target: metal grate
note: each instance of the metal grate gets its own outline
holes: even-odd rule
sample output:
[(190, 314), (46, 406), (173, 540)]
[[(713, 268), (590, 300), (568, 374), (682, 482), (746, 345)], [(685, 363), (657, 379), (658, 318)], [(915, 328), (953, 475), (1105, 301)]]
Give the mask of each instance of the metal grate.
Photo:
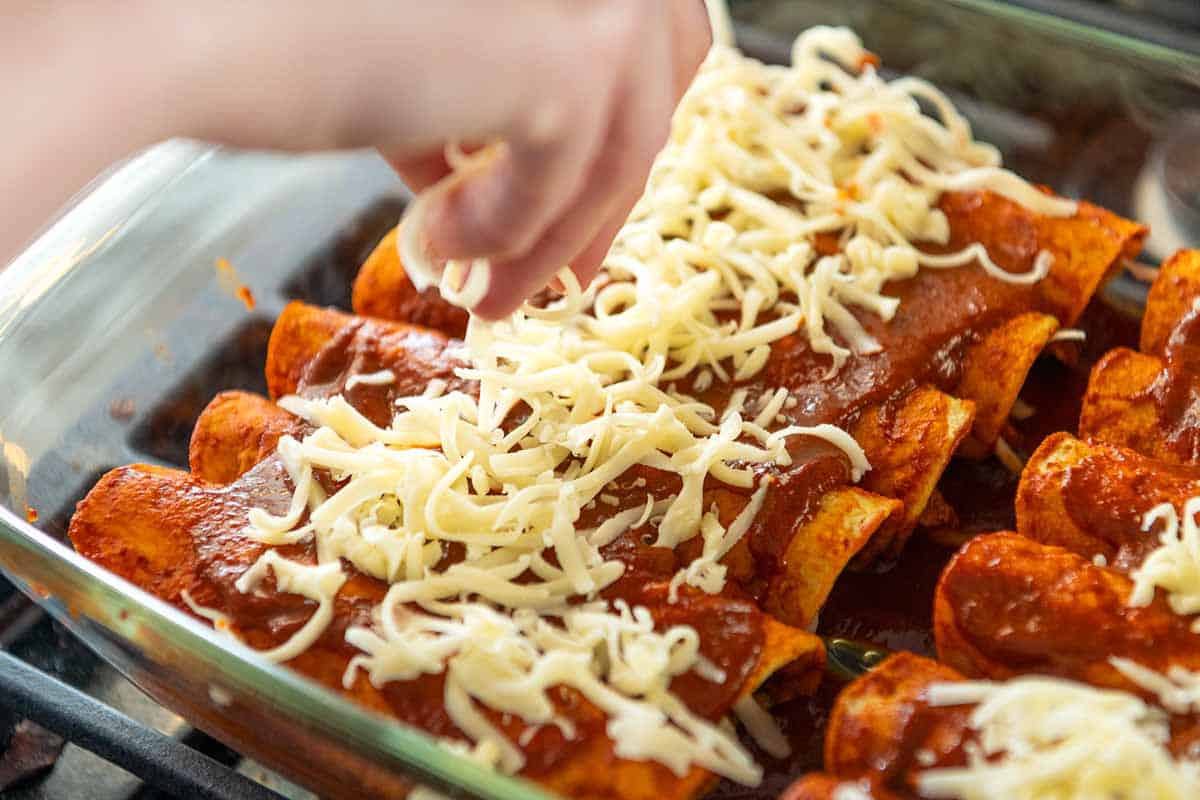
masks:
[(223, 800), (279, 797), (234, 771), (240, 757), (150, 700), (49, 618), (41, 609), (5, 583), (0, 591), (8, 596), (0, 605), (0, 758), (0, 795), (15, 800), (47, 800), (87, 797), (99, 800), (132, 800), (136, 798), (201, 797)]

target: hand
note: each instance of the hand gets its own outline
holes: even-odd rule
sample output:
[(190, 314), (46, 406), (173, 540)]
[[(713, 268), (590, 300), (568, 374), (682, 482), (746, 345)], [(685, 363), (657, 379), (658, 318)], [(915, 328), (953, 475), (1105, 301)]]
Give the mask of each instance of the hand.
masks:
[[(289, 0), (102, 3), (61, 1), (0, 6), (0, 99), (10, 122), (10, 138), (0, 156), (0, 183), (5, 189), (6, 232), (0, 235), (0, 257), (9, 252), (76, 189), (109, 162), (169, 136), (189, 136), (249, 147), (301, 150), (377, 147), (417, 192), (436, 185), (421, 242), (435, 259), (489, 258), (493, 265), (493, 286), (476, 311), (490, 318), (507, 314), (569, 261), (584, 282), (593, 276), (612, 238), (640, 192), (653, 156), (665, 139), (672, 109), (709, 46), (708, 28), (701, 0), (350, 0), (296, 4)], [(498, 157), (447, 182), (446, 144), (469, 146), (503, 141)]]
[[(521, 98), (510, 117), (488, 125), (488, 133), (503, 144), (451, 174), (443, 148), (414, 156), (402, 150), (390, 153), (390, 160), (414, 191), (426, 191), (419, 237), (429, 260), (488, 258), (492, 263), (489, 292), (473, 311), (485, 317), (502, 317), (544, 286), (560, 268), (569, 263), (584, 286), (594, 277), (612, 240), (641, 193), (652, 159), (666, 139), (671, 113), (709, 47), (710, 39), (703, 4), (695, 0), (631, 1), (561, 4), (542, 19), (548, 40), (535, 53), (530, 71), (513, 69), (487, 88), (498, 89), (511, 79), (530, 88), (523, 93), (519, 84), (508, 87)], [(463, 79), (470, 81), (478, 67), (464, 67)]]

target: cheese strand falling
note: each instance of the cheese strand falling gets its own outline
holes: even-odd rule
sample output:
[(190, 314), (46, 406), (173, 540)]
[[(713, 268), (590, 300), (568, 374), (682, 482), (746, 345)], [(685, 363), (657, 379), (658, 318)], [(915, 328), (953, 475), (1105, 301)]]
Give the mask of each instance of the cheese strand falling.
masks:
[[(796, 40), (791, 67), (764, 66), (718, 43), (679, 106), (669, 142), (651, 171), (646, 191), (615, 241), (600, 279), (582, 288), (568, 269), (560, 273), (564, 296), (494, 323), (471, 318), (456, 377), (477, 383), (477, 395), (435, 386), (420, 396), (401, 398), (390, 426), (376, 426), (343, 398), (283, 398), (279, 404), (316, 428), (301, 439), (284, 436), (276, 449), (296, 489), (284, 515), (251, 512), (245, 534), (268, 546), (313, 542), (317, 565), (289, 561), (269, 551), (237, 583), (251, 592), (272, 572), (279, 591), (301, 593), (319, 604), (308, 625), (266, 656), (291, 658), (327, 630), (344, 563), (391, 586), (369, 625), (351, 626), (345, 640), (360, 651), (345, 674), (347, 686), (365, 676), (376, 685), (443, 673), (446, 712), (477, 754), (508, 773), (521, 769), (525, 758), (487, 713), (513, 714), (530, 728), (552, 724), (574, 736), (548, 694), (554, 686), (572, 687), (603, 712), (619, 757), (654, 760), (681, 774), (696, 764), (744, 784), (757, 784), (762, 771), (724, 726), (695, 716), (670, 690), (671, 679), (690, 671), (703, 679), (721, 679), (690, 626), (658, 630), (648, 609), (607, 603), (599, 594), (624, 575), (624, 563), (604, 557), (604, 548), (632, 527), (651, 526), (656, 546), (671, 548), (701, 536), (701, 553), (669, 582), (671, 603), (684, 591), (721, 592), (725, 585), (724, 557), (749, 533), (767, 493), (766, 469), (790, 466), (789, 440), (818, 437), (843, 453), (854, 481), (871, 468), (860, 446), (838, 426), (786, 424), (797, 399), (771, 387), (758, 398), (737, 387), (719, 409), (689, 394), (755, 378), (766, 366), (773, 342), (798, 334), (834, 373), (849, 357), (880, 349), (860, 320), (864, 314), (890, 320), (900, 301), (883, 293), (884, 285), (926, 268), (949, 269), (977, 263), (996, 279), (1026, 284), (1044, 277), (1051, 259), (1042, 252), (1028, 274), (1007, 274), (979, 244), (935, 256), (913, 243), (947, 244), (950, 230), (936, 201), (943, 190), (987, 188), (1045, 214), (1073, 214), (1075, 204), (1046, 196), (1000, 167), (996, 150), (973, 141), (968, 124), (932, 85), (913, 79), (883, 82), (857, 38), (845, 29), (815, 28)], [(417, 241), (425, 199), (414, 202), (397, 242), (414, 285), (438, 285), (449, 300), (470, 307), (484, 295), (493, 276), (486, 260), (431, 269)], [(727, 528), (704, 497), (712, 481), (741, 491), (747, 503)], [(769, 715), (744, 696), (736, 709), (758, 739), (781, 752)], [(580, 516), (598, 502), (610, 508), (596, 528), (581, 529)], [(354, 388), (395, 380), (383, 371), (351, 378)], [(822, 255), (814, 244), (819, 235), (838, 245), (838, 253)], [(452, 544), (464, 559), (446, 564)]]

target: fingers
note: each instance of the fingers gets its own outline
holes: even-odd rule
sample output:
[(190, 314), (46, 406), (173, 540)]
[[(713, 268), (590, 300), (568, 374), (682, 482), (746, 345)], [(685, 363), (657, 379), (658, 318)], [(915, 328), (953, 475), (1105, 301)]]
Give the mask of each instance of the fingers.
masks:
[(707, 51), (711, 39), (702, 2), (692, 0), (652, 3), (619, 1), (598, 5), (596, 15), (576, 20), (586, 26), (574, 32), (575, 49), (571, 50), (552, 94), (524, 111), (519, 125), (500, 137), (504, 142), (451, 171), (443, 158), (394, 159), (397, 168), (417, 191), (428, 187), (406, 222), (410, 235), (406, 246), (414, 264), (428, 265), (432, 277), (446, 261), (489, 261), (490, 286), (472, 311), (486, 318), (504, 317), (541, 288), (567, 263), (585, 284), (596, 274), (613, 238), (640, 194), (654, 156), (665, 141), (673, 108)]
[(477, 315), (493, 319), (505, 316), (538, 291), (595, 236), (606, 219), (614, 210), (613, 193), (615, 188), (628, 182), (636, 168), (622, 152), (615, 138), (602, 148), (598, 157), (587, 171), (579, 191), (573, 200), (527, 252), (514, 258), (492, 261), (491, 286), (486, 296), (473, 310)]
[(599, 97), (591, 108), (576, 110), (567, 107), (534, 109), (520, 130), (509, 136), (503, 146), (490, 149), (483, 158), (478, 154), (456, 172), (452, 179), (438, 186), (427, 200), (425, 239), (432, 256), (443, 259), (469, 259), (486, 257), (496, 261), (517, 257), (529, 252), (561, 213), (561, 209), (582, 190), (588, 166), (602, 145), (603, 122), (611, 105), (612, 97)]
[[(704, 3), (699, 0), (672, 0), (671, 17), (672, 83), (672, 110), (689, 86), (712, 44), (712, 36)], [(592, 239), (571, 262), (571, 268), (582, 286), (587, 286), (599, 272), (615, 238), (641, 195), (645, 176), (643, 172), (636, 181), (630, 185), (623, 199), (617, 202), (614, 210)], [(654, 145), (655, 152), (661, 143)]]
[(417, 193), (432, 187), (451, 173), (452, 169), (446, 158), (442, 147), (438, 147), (434, 152), (411, 156), (382, 154), (412, 192)]
[(571, 260), (570, 267), (582, 287), (588, 286), (596, 277), (599, 272), (616, 236), (625, 222), (639, 195), (635, 193), (617, 205), (618, 210), (611, 214), (591, 240), (575, 258)]
[[(509, 137), (453, 160), (424, 157), (412, 162), (398, 159), (400, 172), (420, 191), (426, 181), (454, 167), (435, 184), (420, 193), (405, 213), (399, 245), (411, 278), (418, 287), (437, 284), (448, 260), (470, 264), (482, 258), (494, 265), (522, 257), (542, 238), (563, 205), (582, 190), (591, 153), (600, 149), (603, 126), (592, 117), (606, 117), (612, 104), (611, 89), (601, 92), (600, 102), (589, 104), (586, 111), (574, 112), (569, 106), (557, 107), (549, 94), (550, 104), (532, 107)], [(546, 275), (518, 275), (515, 283), (497, 279), (496, 270), (488, 269), (485, 285), (499, 288), (506, 299), (516, 286), (520, 301), (546, 283)], [(579, 120), (578, 134), (572, 135), (569, 119)]]
[(602, 150), (588, 169), (580, 192), (528, 252), (517, 258), (492, 263), (492, 288), (473, 311), (486, 318), (497, 318), (508, 314), (539, 289), (566, 264), (572, 264), (583, 286), (593, 278), (617, 231), (640, 194), (653, 158), (666, 138), (673, 91), (667, 66), (670, 55), (665, 40), (659, 50), (648, 52), (642, 66), (647, 67), (646, 74), (662, 76), (656, 81), (629, 81), (618, 98)]
[[(601, 120), (589, 160), (584, 164), (564, 163), (564, 169), (581, 169), (569, 198), (534, 198), (527, 187), (538, 184), (536, 175), (521, 174), (516, 158), (492, 166), (483, 180), (463, 179), (439, 206), (429, 208), (428, 250), (444, 258), (488, 258), (492, 265), (490, 290), (473, 310), (482, 317), (497, 318), (512, 312), (527, 297), (541, 289), (560, 268), (581, 258), (577, 273), (588, 280), (594, 275), (613, 237), (639, 195), (653, 158), (666, 138), (675, 95), (674, 46), (667, 6), (654, 6), (658, 20), (643, 13), (638, 21), (657, 35), (638, 37), (637, 53), (624, 53), (624, 61), (616, 63), (616, 85), (606, 118)], [(541, 218), (517, 223), (539, 199)], [(547, 169), (544, 157), (541, 163), (527, 165), (536, 170)], [(574, 129), (569, 136), (587, 136), (586, 131)], [(457, 239), (448, 242), (447, 230)]]
[(468, 142), (444, 146), (439, 146), (427, 152), (410, 153), (382, 150), (381, 155), (398, 174), (413, 193), (419, 193), (435, 185), (453, 172), (457, 161), (449, 151), (453, 151), (459, 154), (459, 158), (468, 158), (484, 149), (486, 145)]
[(702, 0), (671, 0), (671, 32), (674, 56), (673, 70), (675, 91), (674, 98), (677, 103), (689, 86), (712, 44), (713, 38), (708, 15)]
[[(712, 37), (704, 4), (698, 0), (673, 0), (671, 11), (671, 46), (673, 61), (672, 84), (672, 110), (689, 86), (712, 44)], [(570, 263), (572, 270), (582, 286), (587, 286), (597, 275), (616, 235), (624, 224), (641, 195), (645, 177), (644, 172), (628, 188), (624, 197), (616, 203), (615, 209), (592, 239)], [(656, 153), (661, 142), (652, 144)]]

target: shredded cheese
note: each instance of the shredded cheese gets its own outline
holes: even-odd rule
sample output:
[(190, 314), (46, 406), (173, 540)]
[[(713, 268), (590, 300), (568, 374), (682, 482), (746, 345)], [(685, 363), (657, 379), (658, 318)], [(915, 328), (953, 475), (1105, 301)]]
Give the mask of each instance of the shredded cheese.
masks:
[(1008, 469), (1015, 475), (1020, 475), (1024, 468), (1025, 462), (1021, 455), (1007, 442), (1003, 436), (999, 436), (994, 446), (994, 453), (997, 459)]
[(831, 796), (831, 800), (874, 800), (873, 795), (857, 783), (840, 783), (834, 790)]
[(191, 611), (197, 615), (211, 622), (215, 630), (228, 633), (231, 629), (229, 616), (215, 609), (203, 606), (196, 602), (188, 591), (185, 589), (180, 592), (181, 598)]
[(350, 376), (345, 385), (347, 391), (359, 385), (386, 385), (394, 383), (396, 377), (393, 371), (389, 369), (384, 369), (373, 373), (359, 374), (357, 373)]
[(777, 759), (787, 758), (791, 753), (791, 745), (776, 725), (772, 716), (758, 704), (753, 695), (746, 695), (735, 703), (734, 712), (746, 730), (766, 753)]
[[(715, 46), (677, 111), (670, 141), (655, 163), (644, 195), (619, 235), (605, 264), (614, 282), (597, 297), (597, 309), (627, 312), (626, 303), (651, 293), (671, 299), (644, 279), (648, 259), (672, 261), (667, 290), (704, 292), (710, 299), (704, 309), (738, 307), (742, 317), (733, 336), (711, 313), (690, 321), (701, 326), (705, 346), (691, 346), (683, 363), (703, 361), (720, 378), (726, 373), (715, 361), (734, 354), (734, 367), (748, 377), (766, 356), (765, 345), (776, 336), (758, 318), (769, 314), (778, 328), (804, 332), (815, 352), (831, 355), (835, 369), (853, 352), (870, 353), (880, 348), (848, 309), (853, 306), (890, 320), (899, 302), (881, 293), (886, 282), (911, 277), (921, 267), (940, 269), (979, 263), (994, 279), (1031, 284), (1048, 274), (1052, 258), (1040, 252), (1030, 273), (1012, 274), (998, 267), (978, 242), (953, 253), (934, 255), (915, 247), (915, 241), (944, 245), (950, 236), (947, 220), (936, 204), (943, 190), (989, 189), (1044, 215), (1068, 216), (1076, 212), (1076, 203), (1044, 194), (1001, 166), (997, 149), (972, 140), (970, 126), (938, 89), (912, 76), (886, 82), (864, 61), (868, 54), (852, 31), (816, 26), (796, 39), (791, 68), (763, 65), (726, 46)], [(433, 286), (437, 272), (413, 243), (421, 220), (410, 218), (401, 239), (403, 261)], [(808, 241), (818, 233), (835, 237), (845, 245), (837, 255), (819, 255)], [(937, 119), (922, 112), (922, 101), (935, 108)], [(678, 325), (667, 305), (662, 322)]]
[(917, 791), (922, 797), (961, 800), (1082, 800), (1101, 797), (1110, 800), (1180, 800), (1200, 796), (1200, 761), (1174, 758), (1165, 746), (1171, 734), (1167, 714), (1129, 693), (1098, 689), (1074, 682), (1044, 677), (1021, 677), (1005, 682), (966, 682), (933, 684), (928, 691), (929, 702), (938, 706), (975, 704), (968, 722), (979, 738), (966, 747), (967, 766), (926, 769), (917, 775)]
[(318, 603), (318, 608), (302, 628), (277, 647), (259, 653), (266, 659), (279, 662), (290, 660), (306, 650), (318, 639), (332, 621), (334, 599), (345, 581), (345, 576), (337, 562), (318, 565), (304, 565), (284, 558), (274, 550), (266, 550), (236, 582), (235, 587), (242, 593), (254, 591), (270, 571), (274, 573), (277, 590), (281, 592), (299, 594)]
[(1010, 412), (1010, 417), (1017, 421), (1023, 421), (1029, 419), (1037, 413), (1037, 409), (1019, 397), (1015, 400)]
[(713, 512), (705, 515), (701, 522), (701, 534), (704, 543), (701, 555), (675, 575), (670, 584), (671, 599), (676, 598), (679, 587), (685, 583), (711, 593), (719, 592), (724, 583), (726, 567), (720, 562), (747, 532), (762, 506), (768, 486), (764, 483), (755, 491), (750, 500), (727, 529), (722, 526)]
[[(790, 439), (818, 437), (843, 453), (855, 482), (871, 468), (861, 446), (841, 427), (793, 424), (801, 404), (784, 389), (732, 389), (720, 409), (693, 396), (761, 375), (776, 341), (797, 335), (836, 372), (849, 357), (881, 349), (861, 321), (865, 314), (890, 320), (900, 303), (884, 287), (919, 271), (977, 264), (998, 280), (1030, 284), (1047, 274), (1051, 257), (1041, 252), (1028, 274), (1007, 274), (979, 244), (935, 256), (917, 244), (946, 245), (950, 230), (936, 202), (943, 191), (988, 188), (1044, 214), (1071, 215), (1075, 204), (1044, 195), (1001, 167), (996, 149), (973, 141), (968, 124), (935, 88), (915, 78), (886, 82), (869, 65), (859, 40), (845, 29), (813, 28), (796, 40), (791, 67), (764, 66), (723, 45), (715, 46), (676, 114), (669, 142), (652, 169), (646, 190), (605, 260), (604, 277), (584, 289), (568, 269), (559, 273), (563, 297), (492, 323), (471, 318), (455, 376), (478, 385), (474, 396), (435, 381), (419, 396), (399, 398), (391, 425), (374, 425), (343, 398), (283, 398), (279, 404), (316, 428), (302, 439), (282, 437), (276, 450), (295, 488), (285, 513), (250, 512), (245, 534), (267, 545), (314, 543), (317, 565), (300, 565), (267, 551), (236, 584), (253, 592), (271, 570), (279, 590), (311, 597), (319, 608), (302, 630), (266, 656), (282, 661), (303, 651), (328, 625), (343, 562), (391, 585), (371, 624), (349, 628), (345, 640), (359, 650), (343, 678), (348, 687), (365, 675), (375, 685), (444, 673), (446, 711), (477, 753), (507, 773), (521, 769), (525, 758), (486, 712), (518, 716), (531, 730), (551, 724), (574, 736), (548, 690), (571, 686), (604, 712), (618, 756), (656, 761), (681, 774), (696, 764), (736, 781), (756, 785), (762, 772), (726, 726), (697, 717), (669, 690), (672, 678), (688, 672), (715, 681), (725, 676), (700, 654), (697, 631), (684, 625), (659, 631), (648, 611), (597, 598), (625, 572), (623, 562), (605, 557), (604, 548), (627, 530), (650, 526), (656, 546), (671, 548), (700, 536), (701, 554), (670, 581), (671, 602), (687, 587), (718, 594), (725, 587), (725, 558), (750, 530), (765, 501), (773, 468), (791, 466)], [(487, 261), (430, 266), (419, 241), (428, 195), (412, 203), (397, 245), (416, 288), (438, 286), (449, 301), (471, 308), (485, 296), (492, 277)], [(786, 746), (767, 713), (746, 699), (734, 711), (769, 751)], [(704, 496), (713, 481), (743, 492), (747, 502), (727, 528)], [(614, 490), (634, 467), (662, 474), (642, 499)], [(395, 381), (385, 371), (351, 377), (346, 387)], [(603, 506), (607, 518), (591, 530), (581, 529), (581, 514)], [(839, 253), (822, 255), (814, 244), (819, 235), (839, 243)], [(447, 565), (451, 545), (466, 556)]]
[(681, 776), (695, 763), (745, 783), (757, 783), (762, 773), (731, 735), (692, 714), (667, 690), (670, 679), (695, 667), (700, 642), (694, 629), (682, 625), (657, 633), (648, 610), (617, 601), (612, 609), (603, 601), (562, 608), (547, 616), (521, 610), (505, 615), (478, 603), (438, 604), (435, 616), (406, 610), (390, 592), (374, 628), (350, 628), (346, 640), (365, 652), (351, 661), (343, 682), (349, 688), (361, 668), (378, 687), (394, 680), (409, 680), (423, 673), (447, 673), (446, 708), (454, 723), (477, 741), (492, 741), (500, 746), (500, 765), (508, 771), (518, 771), (525, 761), (519, 750), (494, 730), (470, 700), (501, 712), (517, 715), (530, 724), (567, 726), (570, 721), (560, 717), (548, 690), (556, 685), (574, 688), (608, 715), (608, 731), (620, 756), (656, 759)]
[(1141, 688), (1153, 694), (1164, 708), (1173, 713), (1186, 714), (1200, 712), (1200, 674), (1190, 671), (1179, 666), (1171, 666), (1165, 675), (1126, 658), (1112, 657), (1108, 661), (1123, 675)]
[(1086, 331), (1080, 329), (1068, 328), (1064, 328), (1055, 332), (1052, 336), (1049, 341), (1054, 342), (1071, 341), (1082, 342), (1086, 341), (1087, 336)]
[[(1159, 546), (1148, 555), (1140, 566), (1131, 573), (1134, 585), (1127, 602), (1132, 607), (1143, 607), (1150, 604), (1158, 587), (1164, 590), (1168, 604), (1176, 614), (1189, 615), (1200, 612), (1200, 529), (1197, 525), (1196, 516), (1200, 511), (1200, 497), (1193, 497), (1184, 502), (1182, 520), (1171, 503), (1162, 503), (1149, 510), (1143, 517), (1142, 530), (1149, 532), (1159, 521), (1164, 525), (1159, 535)], [(1200, 620), (1192, 622), (1192, 630), (1200, 633)]]

